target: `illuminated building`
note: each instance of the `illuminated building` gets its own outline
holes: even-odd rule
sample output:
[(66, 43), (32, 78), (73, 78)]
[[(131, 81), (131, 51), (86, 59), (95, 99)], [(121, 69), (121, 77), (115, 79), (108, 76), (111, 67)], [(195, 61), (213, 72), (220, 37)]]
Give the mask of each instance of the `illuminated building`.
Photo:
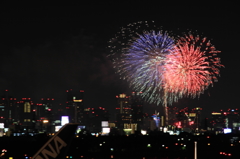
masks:
[(225, 110), (220, 110), (220, 112), (212, 112), (212, 118), (211, 122), (212, 126), (215, 130), (217, 130), (225, 128), (229, 128), (233, 130), (233, 132), (238, 132), (240, 128), (240, 116), (239, 109), (235, 108), (227, 109), (229, 110), (223, 111)]
[(35, 109), (32, 110), (35, 112), (37, 121), (36, 124), (38, 130), (46, 132), (51, 132), (53, 128), (51, 128), (51, 126), (54, 120), (54, 115), (53, 110), (52, 112), (53, 106), (54, 98), (41, 98), (42, 103), (36, 103), (35, 105)]
[(35, 110), (34, 110), (36, 113), (37, 119), (42, 119), (42, 118), (51, 120), (51, 119), (53, 115), (53, 110), (52, 112), (53, 106), (54, 98), (41, 98), (42, 102), (40, 103), (36, 103), (35, 106)]
[(116, 126), (121, 129), (125, 128), (124, 127), (124, 123), (128, 123), (128, 124), (132, 123), (132, 115), (131, 100), (130, 96), (128, 96), (125, 94), (119, 94), (119, 96), (116, 96), (117, 101), (116, 114), (117, 116), (116, 121)]
[(222, 113), (225, 118), (225, 126), (226, 128), (230, 128), (234, 131), (239, 131), (240, 125), (240, 116), (239, 109), (235, 108), (230, 108), (226, 111), (222, 111)]
[(188, 111), (188, 107), (185, 108), (178, 111), (180, 112), (177, 112), (176, 114), (177, 122), (173, 125), (177, 126), (179, 128), (185, 128), (189, 127), (189, 120)]
[[(180, 108), (174, 107), (168, 107), (168, 124), (171, 125), (176, 125), (174, 124), (178, 122), (178, 121), (176, 117), (177, 113), (178, 115), (179, 109)], [(163, 123), (162, 126), (164, 125)]]
[(135, 123), (124, 123), (123, 130), (126, 134), (127, 135), (134, 134), (134, 133), (137, 129), (137, 124)]
[(143, 124), (142, 129), (147, 130), (155, 130), (156, 128), (156, 123), (153, 118), (152, 116), (147, 113), (144, 113), (143, 116)]
[(10, 97), (7, 89), (5, 90), (4, 91), (2, 97), (1, 95), (0, 104), (0, 123), (4, 123), (4, 127), (7, 128), (12, 125), (13, 122), (17, 120), (16, 119), (15, 113), (17, 113), (15, 108), (16, 104), (16, 98), (13, 98), (11, 95)]
[(53, 114), (52, 113), (53, 106), (54, 100), (54, 98), (41, 98), (42, 102), (41, 104), (43, 105), (41, 106), (43, 109), (43, 111), (41, 115), (40, 113), (40, 117), (44, 117), (48, 119), (51, 119)]
[(87, 120), (85, 116), (86, 113), (83, 111), (85, 111), (84, 106), (84, 90), (73, 91), (72, 89), (68, 89), (70, 90), (66, 90), (67, 96), (67, 103), (65, 111), (66, 113), (70, 118), (70, 122), (80, 123), (82, 125), (87, 124)]
[(201, 122), (202, 118), (201, 120), (201, 114), (202, 108), (198, 107), (197, 107), (193, 109), (195, 114), (195, 117), (196, 129), (199, 129), (201, 126)]
[(175, 107), (171, 108), (170, 106), (169, 111), (169, 123), (170, 123), (178, 128), (190, 129), (193, 130), (197, 131), (200, 130), (201, 124), (200, 125), (201, 118), (201, 114), (202, 108), (199, 107), (189, 110), (189, 108), (187, 107), (184, 108), (179, 110), (179, 109)]
[(214, 130), (223, 130), (221, 129), (225, 127), (225, 116), (221, 113), (223, 112), (212, 112), (212, 117), (211, 121), (212, 127)]
[(132, 107), (131, 111), (132, 109), (131, 115), (132, 113), (132, 123), (136, 123), (137, 125), (137, 130), (141, 130), (141, 128), (143, 124), (143, 103), (144, 103), (142, 98), (140, 96), (141, 92), (132, 92), (131, 99), (131, 109)]
[(17, 124), (19, 124), (21, 129), (25, 132), (30, 132), (34, 130), (35, 128), (36, 119), (35, 112), (33, 108), (33, 101), (32, 103), (31, 98), (22, 98), (22, 100), (18, 101), (17, 104), (17, 111), (18, 109), (17, 118)]
[(155, 114), (152, 116), (154, 121), (155, 121), (156, 126), (157, 130), (160, 126), (159, 122), (160, 123), (159, 111), (158, 114), (155, 110)]
[(88, 119), (88, 125), (86, 125), (87, 129), (91, 132), (97, 133), (102, 131), (102, 122), (104, 121), (108, 123), (109, 119), (109, 114), (107, 110), (105, 110), (107, 109), (103, 107), (99, 107), (97, 108), (88, 108), (90, 109)]
[[(132, 92), (131, 96), (129, 96), (125, 94), (120, 94), (117, 96), (116, 97), (117, 101), (116, 114), (116, 126), (121, 129), (130, 129), (130, 128), (135, 131), (136, 130), (141, 130), (141, 128), (143, 125), (143, 100), (140, 96), (141, 92)], [(132, 130), (131, 133), (133, 132)]]

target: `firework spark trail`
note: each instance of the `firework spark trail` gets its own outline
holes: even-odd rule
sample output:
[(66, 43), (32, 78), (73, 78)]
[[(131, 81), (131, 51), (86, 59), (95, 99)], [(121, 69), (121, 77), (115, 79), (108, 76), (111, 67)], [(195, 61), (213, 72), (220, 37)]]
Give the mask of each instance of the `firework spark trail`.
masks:
[(224, 66), (220, 64), (220, 58), (217, 57), (217, 53), (219, 53), (211, 43), (204, 38), (202, 39), (198, 36), (195, 37), (191, 34), (190, 34), (178, 39), (176, 46), (178, 51), (172, 53), (167, 56), (164, 75), (165, 81), (165, 89), (175, 94), (180, 98), (185, 97), (190, 97), (194, 98), (197, 96), (199, 97), (210, 85), (217, 81), (217, 77), (219, 74), (219, 68)]

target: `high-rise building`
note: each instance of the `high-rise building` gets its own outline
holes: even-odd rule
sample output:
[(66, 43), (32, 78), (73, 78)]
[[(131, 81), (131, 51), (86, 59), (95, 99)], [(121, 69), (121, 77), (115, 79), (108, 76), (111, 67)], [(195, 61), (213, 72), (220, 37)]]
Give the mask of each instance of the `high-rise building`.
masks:
[(7, 89), (5, 90), (4, 90), (3, 94), (0, 99), (0, 123), (3, 123), (5, 128), (8, 128), (16, 119), (15, 120), (15, 115), (14, 115), (16, 112), (15, 108), (16, 104), (16, 98), (12, 98), (14, 97), (10, 96), (9, 93)]
[(54, 103), (54, 98), (41, 98), (42, 103), (41, 101), (41, 103), (38, 103), (36, 104), (37, 108), (36, 106), (37, 116), (39, 118), (45, 118), (49, 120), (52, 120), (53, 110), (52, 112)]
[(66, 116), (67, 114), (70, 118), (70, 122), (80, 123), (81, 124), (85, 124), (86, 121), (84, 117), (84, 90), (73, 91), (72, 89), (68, 89), (70, 90), (66, 90), (67, 96), (67, 105), (65, 111), (66, 109)]
[(132, 114), (131, 112), (132, 116), (132, 122), (137, 124), (137, 130), (141, 130), (143, 123), (143, 108), (144, 100), (140, 97), (142, 96), (140, 96), (142, 92), (132, 92), (131, 99), (131, 106)]
[(109, 120), (109, 112), (105, 109), (107, 108), (101, 107), (97, 107), (99, 108), (89, 108), (90, 111), (87, 113), (89, 113), (88, 120), (89, 121), (87, 125), (86, 124), (87, 129), (91, 132), (97, 133), (102, 131), (102, 123), (104, 120), (107, 124)]
[(178, 128), (187, 128), (189, 125), (189, 120), (188, 111), (188, 107), (184, 107), (186, 108), (181, 109), (176, 113), (176, 117), (177, 121), (174, 125)]
[(35, 106), (33, 110), (35, 112), (36, 116), (36, 125), (38, 130), (45, 132), (51, 132), (51, 130), (54, 129), (50, 127), (53, 125), (53, 121), (55, 120), (54, 116), (53, 109), (54, 98), (41, 98), (42, 103), (37, 103), (33, 106)]
[(202, 118), (201, 116), (202, 108), (198, 107), (194, 108), (193, 110), (196, 114), (195, 122), (196, 124), (196, 129), (198, 129), (203, 128), (201, 124)]
[(225, 116), (221, 113), (223, 112), (212, 112), (212, 117), (211, 122), (210, 122), (212, 126), (211, 127), (215, 130), (222, 130), (225, 126)]
[(131, 101), (131, 97), (126, 95), (127, 94), (118, 94), (120, 95), (116, 96), (117, 101), (116, 114), (116, 126), (121, 129), (125, 128), (124, 127), (124, 123), (132, 123), (132, 114)]
[(174, 124), (178, 123), (177, 117), (176, 117), (179, 111), (179, 108), (177, 107), (168, 107), (168, 124), (171, 125), (176, 125)]
[(132, 92), (132, 93), (130, 96), (125, 94), (120, 94), (116, 96), (117, 101), (116, 114), (116, 126), (121, 129), (125, 129), (131, 127), (131, 129), (136, 130), (140, 130), (143, 124), (143, 99), (140, 97), (141, 93), (142, 92)]
[(240, 128), (240, 113), (238, 108), (230, 108), (226, 111), (222, 111), (222, 113), (225, 118), (225, 126), (226, 128), (230, 128), (234, 130), (237, 129), (235, 130), (239, 130)]
[(172, 125), (176, 126), (178, 128), (183, 128), (195, 130), (197, 131), (200, 130), (201, 126), (201, 114), (202, 108), (198, 107), (197, 107), (193, 109), (189, 109), (188, 107), (182, 108), (184, 109), (179, 109), (175, 107), (169, 107), (169, 124)]
[(35, 127), (36, 119), (35, 113), (33, 107), (33, 101), (32, 103), (31, 98), (21, 98), (23, 99), (19, 101), (18, 100), (16, 109), (18, 110), (16, 119), (18, 120), (17, 124), (19, 124), (21, 129), (24, 131), (29, 132), (34, 131)]

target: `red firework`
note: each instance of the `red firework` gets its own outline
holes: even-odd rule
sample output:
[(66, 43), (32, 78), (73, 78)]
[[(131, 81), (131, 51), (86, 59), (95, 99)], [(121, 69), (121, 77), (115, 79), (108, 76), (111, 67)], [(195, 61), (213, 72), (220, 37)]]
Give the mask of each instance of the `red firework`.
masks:
[(205, 38), (202, 39), (198, 36), (195, 37), (191, 34), (190, 34), (178, 39), (176, 46), (176, 51), (168, 56), (166, 60), (165, 70), (164, 74), (165, 82), (165, 90), (172, 93), (176, 94), (180, 97), (189, 96), (194, 98), (204, 92), (208, 87), (210, 85), (217, 81), (217, 77), (219, 74), (219, 67), (224, 66), (220, 64), (220, 58), (216, 54), (221, 52), (217, 51), (213, 45)]

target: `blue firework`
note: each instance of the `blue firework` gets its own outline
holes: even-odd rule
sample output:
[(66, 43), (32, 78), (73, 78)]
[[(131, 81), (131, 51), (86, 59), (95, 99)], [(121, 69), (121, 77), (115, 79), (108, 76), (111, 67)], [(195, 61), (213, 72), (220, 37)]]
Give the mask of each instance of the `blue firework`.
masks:
[(146, 31), (142, 34), (138, 34), (138, 37), (132, 38), (128, 41), (127, 47), (123, 48), (121, 57), (117, 60), (115, 62), (118, 69), (118, 73), (125, 79), (129, 82), (131, 88), (142, 93), (141, 95), (150, 103), (154, 103), (159, 104), (165, 99), (170, 103), (175, 100), (175, 96), (169, 93), (165, 94), (163, 92), (164, 83), (163, 70), (165, 62), (166, 56), (175, 50), (175, 40), (166, 33), (159, 32), (153, 31)]

